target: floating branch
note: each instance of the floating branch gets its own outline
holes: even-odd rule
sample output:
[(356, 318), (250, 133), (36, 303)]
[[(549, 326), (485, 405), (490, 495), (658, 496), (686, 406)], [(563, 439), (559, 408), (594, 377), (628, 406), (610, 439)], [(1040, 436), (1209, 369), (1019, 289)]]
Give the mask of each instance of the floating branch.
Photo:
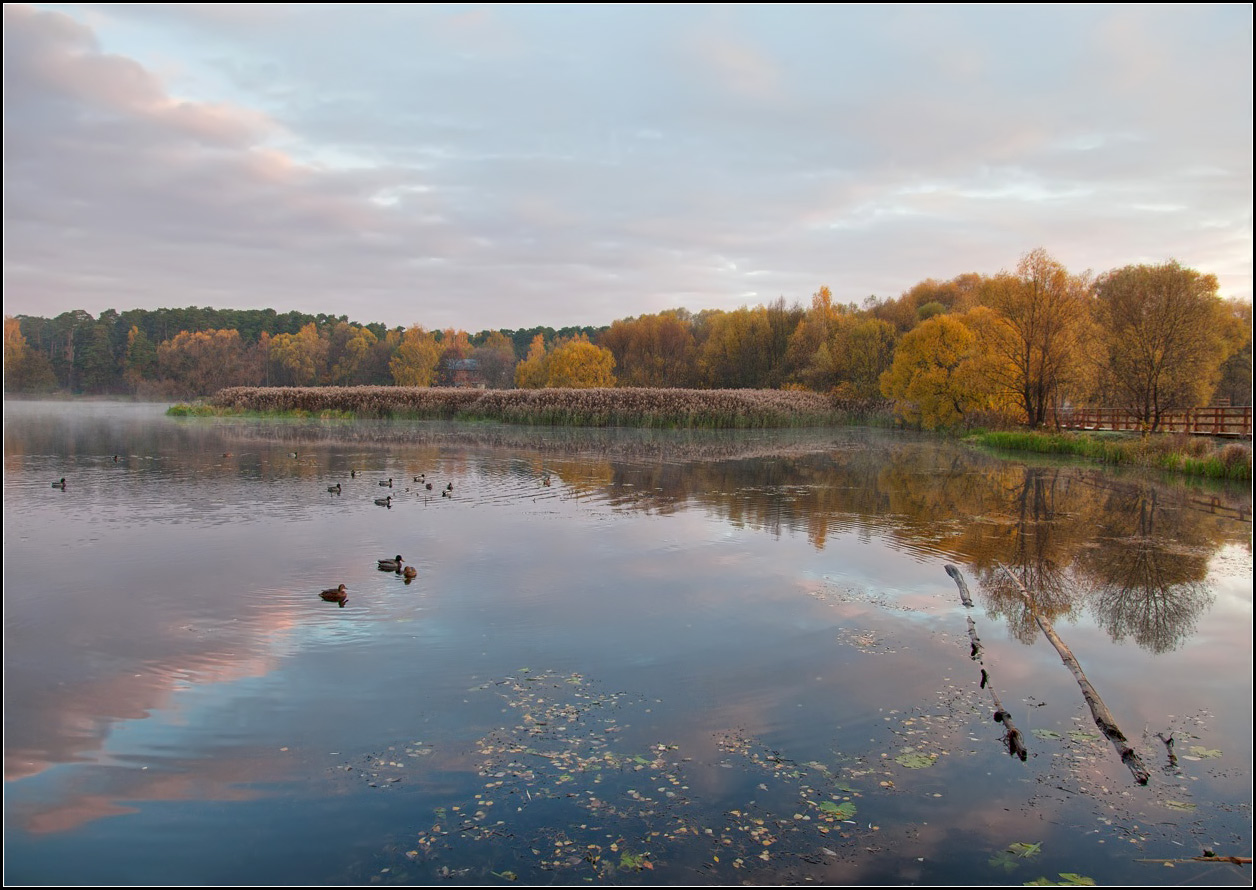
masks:
[[(994, 688), (988, 672), (984, 665), (981, 643), (977, 635), (975, 622), (968, 616), (967, 621), (969, 638), (971, 643), (970, 658), (982, 665), (980, 688), (988, 689), (995, 708), (993, 719), (1004, 727), (1005, 733), (1002, 739), (1010, 755), (1018, 757), (1024, 763), (1027, 759), (1027, 753), (1022, 734), (1015, 726), (1010, 715), (1003, 707)], [(948, 564), (944, 567), (946, 572), (956, 583), (960, 592), (961, 600), (965, 606), (971, 608), (973, 604), (965, 580), (956, 566)]]
[(1143, 862), (1166, 863), (1201, 862), (1231, 863), (1237, 865), (1252, 864), (1252, 857), (1218, 856), (1210, 851), (1205, 851), (1203, 855), (1194, 857), (1170, 859), (1139, 859), (1134, 861)]
[(1178, 761), (1174, 751), (1174, 739), (1171, 733), (1167, 739), (1162, 733), (1157, 733), (1157, 737), (1163, 742), (1166, 748), (1168, 756), (1168, 762), (1169, 768), (1174, 769), (1178, 768)]
[(948, 564), (943, 567), (947, 573), (956, 583), (959, 589), (960, 597), (963, 605), (972, 609), (973, 605), (965, 580), (956, 566)]
[(1139, 785), (1146, 785), (1150, 776), (1140, 757), (1129, 744), (1127, 739), (1116, 724), (1115, 719), (1085, 675), (1074, 655), (1055, 632), (1050, 623), (1038, 615), (1028, 591), (1016, 576), (1005, 565), (996, 562), (1018, 587), (1033, 617), (1074, 676), (1091, 711), (1094, 720), (1101, 733), (1112, 742), (1122, 761), (1130, 770)]

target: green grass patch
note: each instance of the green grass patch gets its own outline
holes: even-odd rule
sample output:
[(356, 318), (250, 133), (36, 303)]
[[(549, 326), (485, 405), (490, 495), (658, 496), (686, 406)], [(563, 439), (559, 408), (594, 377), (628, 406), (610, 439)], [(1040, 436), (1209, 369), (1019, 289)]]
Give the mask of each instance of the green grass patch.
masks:
[(1252, 477), (1252, 452), (1250, 446), (1237, 443), (1221, 445), (1206, 437), (1171, 434), (1137, 437), (1108, 434), (1039, 432), (1035, 431), (990, 431), (970, 436), (969, 441), (997, 449), (1081, 457), (1110, 465), (1148, 467), (1188, 475), (1220, 480), (1250, 481)]

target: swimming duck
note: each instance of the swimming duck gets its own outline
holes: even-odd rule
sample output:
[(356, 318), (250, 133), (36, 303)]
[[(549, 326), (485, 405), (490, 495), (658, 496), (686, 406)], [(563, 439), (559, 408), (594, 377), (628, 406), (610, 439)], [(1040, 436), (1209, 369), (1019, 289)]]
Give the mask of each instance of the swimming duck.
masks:
[(384, 571), (393, 571), (401, 574), (403, 559), (401, 555), (397, 555), (395, 559), (382, 559), (378, 560), (378, 569)]
[(356, 478), (356, 470), (351, 470), (351, 478)]
[(65, 491), (66, 485), (66, 481), (64, 477), (62, 477), (59, 482), (55, 482), (51, 483), (51, 487), (60, 489)]
[(388, 480), (384, 481), (380, 480), (378, 484), (382, 487), (387, 487), (392, 488), (393, 482), (391, 476)]
[(425, 482), (425, 474), (420, 474), (420, 475), (413, 477), (413, 482)]
[(452, 491), (454, 487), (452, 482), (450, 482), (446, 487), (446, 491), (452, 492)]
[(296, 459), (298, 457), (298, 453), (294, 451), (289, 453), (290, 458)]
[(549, 474), (545, 474), (542, 481), (544, 486), (549, 487), (551, 484), (551, 478)]
[(336, 485), (327, 487), (327, 491), (330, 493), (341, 494), (341, 486), (338, 482)]
[(413, 579), (417, 576), (417, 570), (412, 566), (406, 566), (403, 571), (403, 575), (407, 582)]
[(338, 603), (342, 608), (347, 600), (346, 584), (341, 583), (338, 588), (325, 590), (320, 593), (320, 597), (325, 601)]
[(375, 499), (374, 503), (380, 506), (391, 507), (391, 496), (388, 496), (384, 498), (379, 498)]
[(429, 491), (433, 489), (433, 484), (429, 482), (425, 484), (425, 489)]
[(442, 497), (451, 498), (453, 493), (447, 489), (442, 491)]

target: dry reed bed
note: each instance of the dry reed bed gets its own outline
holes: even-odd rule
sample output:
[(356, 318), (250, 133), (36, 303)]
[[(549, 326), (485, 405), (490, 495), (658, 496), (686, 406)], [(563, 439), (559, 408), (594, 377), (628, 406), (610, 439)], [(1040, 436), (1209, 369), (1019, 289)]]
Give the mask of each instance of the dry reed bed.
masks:
[(632, 426), (682, 428), (753, 428), (821, 425), (855, 419), (883, 408), (880, 404), (844, 401), (814, 392), (766, 390), (707, 390), (636, 388), (477, 390), (469, 388), (379, 387), (236, 387), (222, 390), (208, 400), (212, 407), (235, 412), (290, 413), (317, 415), (327, 412), (340, 412), (366, 418), (408, 417), (430, 419), (482, 419), (516, 423), (585, 426)]

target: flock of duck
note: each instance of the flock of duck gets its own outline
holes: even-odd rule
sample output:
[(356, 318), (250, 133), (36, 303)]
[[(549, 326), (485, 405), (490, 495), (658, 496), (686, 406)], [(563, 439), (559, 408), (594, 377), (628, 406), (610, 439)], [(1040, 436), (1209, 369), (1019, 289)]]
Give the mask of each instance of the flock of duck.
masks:
[[(410, 565), (403, 566), (404, 558), (399, 554), (391, 559), (378, 559), (378, 568), (382, 571), (390, 571), (402, 576), (408, 585), (417, 575), (417, 569)], [(336, 603), (343, 608), (348, 598), (346, 585), (342, 583), (336, 588), (323, 590), (320, 594), (322, 600)], [(423, 490), (431, 492), (434, 488), (433, 483), (427, 481), (424, 473), (413, 477), (413, 481), (423, 486)], [(391, 508), (392, 499), (391, 495), (373, 500), (376, 505)], [(441, 496), (452, 498), (454, 486), (450, 481), (441, 492)], [(63, 476), (59, 481), (52, 482), (51, 487), (65, 491), (67, 483)], [(338, 495), (342, 493), (341, 483), (326, 487), (328, 492)], [(378, 486), (392, 488), (395, 481), (391, 478), (379, 481)], [(290, 452), (288, 457), (297, 458), (297, 452)], [(351, 470), (351, 477), (356, 478), (356, 470)], [(231, 455), (224, 453), (224, 458)], [(116, 454), (113, 461), (118, 461)], [(549, 484), (547, 475), (546, 484)]]
[[(404, 559), (399, 553), (395, 558), (378, 560), (378, 570), (383, 571), (390, 571), (402, 576), (408, 585), (417, 575), (417, 569), (411, 565), (403, 565)], [(341, 607), (345, 607), (348, 597), (346, 584), (341, 583), (338, 587), (324, 590), (320, 594), (321, 599), (328, 602), (335, 602)], [(434, 485), (426, 480), (425, 473), (413, 477), (413, 482), (421, 485), (423, 491), (433, 491)], [(376, 505), (391, 508), (392, 495), (374, 499)], [(441, 496), (452, 498), (454, 487), (450, 481), (441, 492)], [(394, 479), (391, 477), (386, 480), (380, 480), (377, 485), (390, 489), (394, 487)], [(338, 495), (342, 493), (341, 483), (326, 487), (328, 492)], [(351, 478), (356, 478), (356, 470), (351, 470)], [(296, 457), (295, 452), (289, 456)]]

